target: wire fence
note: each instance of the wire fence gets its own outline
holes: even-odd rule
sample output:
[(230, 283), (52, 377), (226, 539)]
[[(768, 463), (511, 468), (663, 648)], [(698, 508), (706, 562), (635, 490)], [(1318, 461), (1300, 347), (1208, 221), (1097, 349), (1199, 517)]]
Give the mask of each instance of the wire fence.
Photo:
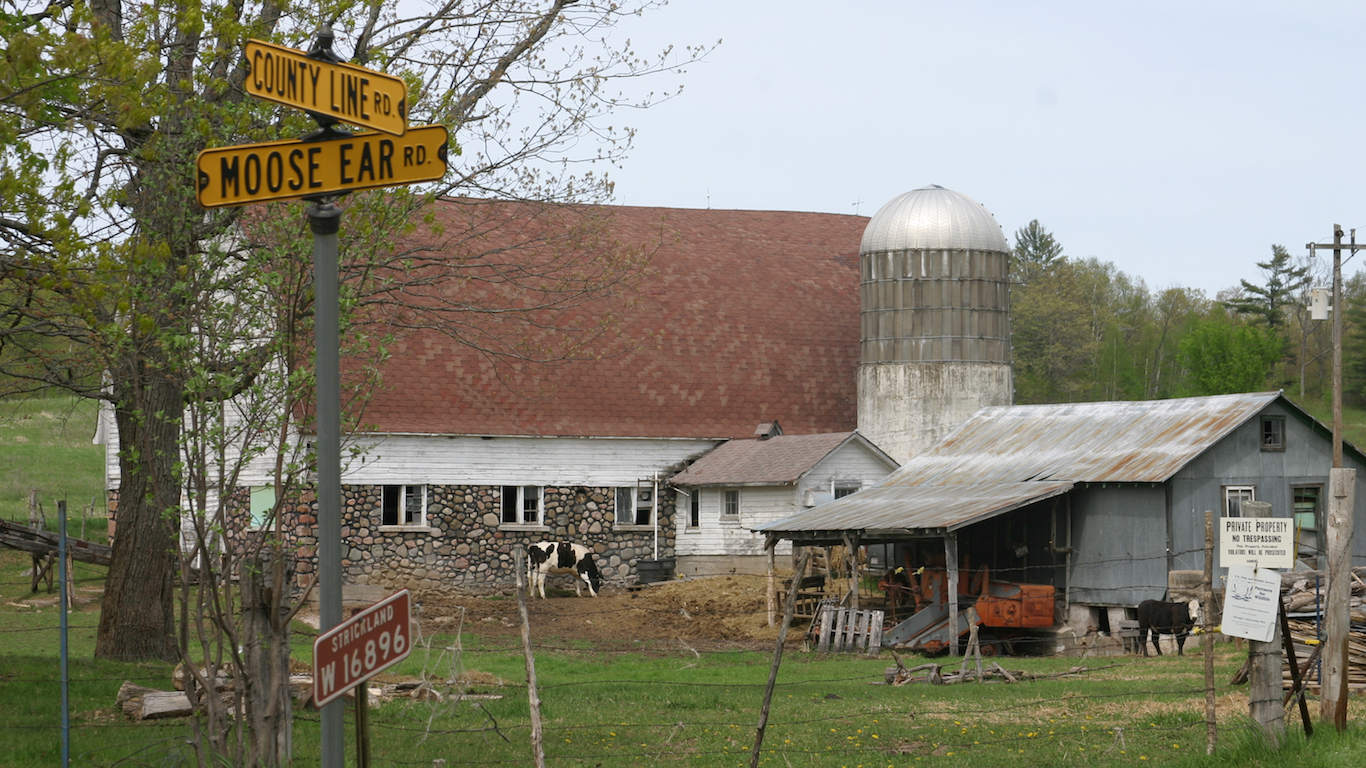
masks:
[[(757, 762), (768, 765), (926, 765), (974, 754), (999, 760), (1012, 753), (1049, 765), (1074, 759), (1103, 765), (1203, 751), (1208, 725), (1201, 707), (1207, 689), (1200, 663), (1194, 657), (1143, 660), (1130, 655), (1074, 657), (996, 657), (989, 661), (1011, 671), (1014, 681), (891, 684), (892, 657), (813, 653), (801, 646), (804, 627), (797, 627), (772, 692), (774, 705)], [(766, 625), (767, 609), (715, 607), (700, 599), (688, 609), (697, 633), (632, 643), (630, 633), (589, 642), (564, 629), (565, 606), (580, 626), (662, 625), (678, 616), (678, 607), (642, 601), (563, 597), (530, 603), (531, 654), (538, 665), (538, 693), (545, 713), (545, 758), (550, 765), (750, 765), (774, 645), (707, 636), (706, 629), (730, 621)], [(462, 604), (458, 633), (427, 610), (418, 620), (420, 646), (406, 672), (421, 681), (428, 698), (399, 697), (377, 705), (369, 720), (374, 750), (370, 765), (529, 765), (532, 724), (520, 636), (506, 627), (467, 620)], [(71, 730), (78, 765), (163, 765), (185, 756), (192, 730), (185, 720), (129, 721), (114, 702), (124, 680), (169, 689), (170, 667), (99, 664), (86, 660), (74, 666), (69, 685), (78, 692)], [(53, 744), (61, 727), (56, 713), (57, 664), (44, 665), (46, 655), (0, 657), (0, 701), (10, 700), (0, 731), (0, 741), (20, 745)], [(1225, 644), (1216, 683), (1222, 726), (1239, 733), (1247, 728), (1246, 690), (1229, 682), (1242, 657)], [(298, 702), (294, 717), (295, 757), (307, 763), (317, 751), (319, 714)], [(29, 626), (0, 625), (0, 635), (14, 639), (56, 632), (58, 616), (11, 607)], [(97, 628), (93, 607), (71, 613), (69, 632), (91, 636)], [(13, 764), (44, 764), (42, 748), (26, 746), (14, 751)], [(963, 659), (926, 656), (915, 660), (956, 669)], [(7, 595), (30, 588), (27, 580), (0, 581)], [(295, 644), (311, 643), (312, 631), (298, 626)], [(95, 587), (100, 580), (86, 576), (76, 584)], [(1038, 642), (1054, 648), (1061, 640), (1051, 636)], [(1141, 589), (1164, 591), (1166, 584), (1146, 584)], [(509, 614), (513, 605), (505, 600), (497, 609)], [(1166, 552), (1148, 555), (1165, 562)]]

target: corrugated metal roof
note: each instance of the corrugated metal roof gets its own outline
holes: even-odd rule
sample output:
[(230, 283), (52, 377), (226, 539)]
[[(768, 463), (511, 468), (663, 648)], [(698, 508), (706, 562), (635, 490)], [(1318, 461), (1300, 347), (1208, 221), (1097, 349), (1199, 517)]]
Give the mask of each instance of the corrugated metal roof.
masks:
[(877, 485), (852, 495), (755, 529), (769, 533), (812, 533), (843, 530), (950, 530), (1065, 492), (1078, 482), (1164, 482), (1216, 442), (1280, 397), (1278, 391), (1154, 401), (1085, 403), (987, 407), (982, 409), (932, 449), (915, 457)]
[(979, 520), (1064, 493), (1073, 487), (1073, 483), (1051, 483), (1029, 482), (962, 486), (925, 486), (912, 488), (891, 486), (875, 486), (772, 523), (753, 529), (767, 533), (859, 530), (869, 532), (911, 530), (955, 530)]
[(1164, 482), (1202, 452), (1278, 398), (1278, 391), (1152, 401), (1083, 403), (988, 407), (980, 410), (937, 445), (911, 461), (885, 481), (885, 485), (953, 485), (1036, 481), (1113, 482)]
[(742, 485), (777, 485), (794, 483), (823, 459), (854, 436), (854, 431), (807, 435), (781, 435), (766, 439), (742, 439), (728, 441), (709, 452), (671, 480), (671, 484), (687, 486)]
[(906, 250), (974, 250), (1011, 252), (999, 223), (985, 207), (966, 195), (934, 185), (903, 193), (885, 204), (868, 223), (861, 240), (860, 253)]

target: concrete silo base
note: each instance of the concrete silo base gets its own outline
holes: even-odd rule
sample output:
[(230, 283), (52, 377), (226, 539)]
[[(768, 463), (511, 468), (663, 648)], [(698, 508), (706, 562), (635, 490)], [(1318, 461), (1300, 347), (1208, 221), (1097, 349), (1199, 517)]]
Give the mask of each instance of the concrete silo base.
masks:
[(1013, 389), (1012, 370), (1008, 364), (939, 362), (935, 363), (886, 363), (861, 365), (858, 374), (858, 431), (901, 463), (931, 447), (983, 406), (1011, 405)]

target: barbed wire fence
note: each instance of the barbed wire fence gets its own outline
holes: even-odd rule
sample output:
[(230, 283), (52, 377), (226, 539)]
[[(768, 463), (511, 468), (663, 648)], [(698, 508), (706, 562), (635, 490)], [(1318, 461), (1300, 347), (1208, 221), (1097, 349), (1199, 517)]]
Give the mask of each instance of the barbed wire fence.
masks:
[[(701, 636), (642, 646), (577, 643), (566, 637), (537, 637), (530, 650), (544, 661), (535, 690), (549, 716), (543, 725), (547, 765), (669, 763), (741, 766), (751, 761), (764, 700), (773, 700), (758, 758), (776, 765), (838, 758), (898, 765), (979, 749), (1072, 750), (1076, 754), (1119, 754), (1169, 742), (1172, 751), (1197, 749), (1209, 723), (1198, 705), (1208, 692), (1196, 663), (1147, 661), (1130, 657), (1078, 658), (1079, 664), (1055, 672), (1022, 673), (1006, 697), (969, 693), (973, 685), (937, 686), (926, 680), (900, 686), (887, 684), (886, 657), (864, 659), (806, 652), (765, 683), (764, 653), (747, 644), (704, 643)], [(380, 748), (375, 765), (527, 765), (534, 726), (527, 701), (532, 689), (514, 673), (525, 647), (509, 635), (481, 635), (458, 606), (453, 627), (446, 621), (437, 632), (422, 614), (415, 623), (421, 682), (403, 703), (382, 705), (383, 716), (370, 719), (378, 744), (398, 744), (407, 749)], [(71, 728), (85, 736), (74, 758), (89, 765), (158, 765), (182, 746), (190, 728), (181, 720), (128, 722), (112, 703), (112, 692), (126, 679), (158, 688), (168, 682), (166, 671), (145, 666), (111, 673), (109, 664), (74, 664), (70, 684), (111, 696), (110, 705), (75, 714)], [(0, 685), (38, 703), (55, 701), (56, 663), (49, 676), (36, 666), (0, 658)], [(51, 706), (34, 706), (9, 714), (0, 726), (0, 741), (32, 735), (52, 741), (59, 727)], [(30, 614), (24, 626), (0, 626), (0, 634), (32, 643), (47, 643), (57, 630), (57, 616), (47, 623)], [(569, 597), (582, 619), (610, 625), (626, 609)], [(693, 608), (699, 627), (727, 617), (766, 622), (768, 609), (727, 611)], [(1245, 729), (1245, 705), (1237, 690), (1221, 682), (1221, 714)], [(67, 631), (92, 638), (97, 628), (91, 613), (76, 610)], [(316, 728), (317, 712), (300, 705), (295, 718), (302, 729)], [(29, 579), (0, 580), (6, 595), (30, 589)], [(77, 588), (102, 586), (103, 578), (89, 573), (72, 578)], [(595, 707), (619, 716), (611, 721), (573, 716)], [(650, 667), (647, 675), (638, 663), (618, 672), (614, 661), (641, 659)], [(633, 606), (630, 610), (664, 618), (667, 609)], [(20, 608), (13, 604), (8, 609), (21, 616), (47, 608)], [(1163, 591), (1166, 583), (1124, 586)], [(503, 673), (470, 674), (488, 667)], [(1167, 552), (1147, 555), (1165, 561)], [(1131, 716), (1149, 710), (1151, 719)]]

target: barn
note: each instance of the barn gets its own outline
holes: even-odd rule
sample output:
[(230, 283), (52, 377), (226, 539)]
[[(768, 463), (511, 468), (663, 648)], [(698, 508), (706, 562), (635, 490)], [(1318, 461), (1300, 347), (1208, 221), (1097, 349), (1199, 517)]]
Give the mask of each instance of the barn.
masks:
[[(433, 216), (449, 236), (416, 247), (471, 250), (470, 241), (509, 264), (546, 262), (558, 233), (594, 231), (591, 246), (632, 248), (650, 255), (640, 279), (624, 284), (610, 302), (618, 321), (610, 330), (623, 341), (607, 353), (536, 366), (488, 352), (488, 346), (422, 328), (398, 336), (366, 409), (363, 430), (351, 435), (342, 480), (343, 569), (346, 583), (418, 590), (505, 591), (513, 581), (513, 550), (531, 542), (563, 538), (590, 546), (609, 585), (637, 579), (643, 564), (667, 563), (687, 573), (744, 570), (746, 556), (762, 556), (762, 539), (743, 526), (778, 518), (832, 490), (870, 485), (897, 465), (856, 431), (856, 373), (859, 351), (859, 245), (868, 217), (816, 213), (549, 205), (464, 200), (439, 202)], [(719, 447), (724, 457), (762, 442), (763, 454), (785, 453), (780, 474), (747, 474), (674, 487), (674, 477)], [(282, 507), (301, 583), (313, 572), (316, 541), (311, 497)], [(268, 461), (245, 471), (227, 503), (240, 509), (242, 519), (276, 505)], [(116, 513), (119, 488), (116, 433), (108, 417), (103, 424), (110, 507)], [(761, 423), (785, 434), (763, 442), (755, 431)], [(573, 309), (589, 318), (597, 306)]]
[[(827, 503), (754, 529), (768, 537), (801, 546), (824, 546), (849, 541), (886, 548), (892, 565), (947, 567), (950, 576), (986, 569), (994, 579), (1053, 586), (1059, 632), (1077, 637), (1115, 630), (1140, 601), (1165, 597), (1171, 572), (1204, 570), (1204, 511), (1236, 518), (1247, 501), (1270, 502), (1273, 517), (1294, 517), (1300, 561), (1316, 568), (1332, 457), (1332, 431), (1277, 391), (1153, 401), (984, 407), (931, 449), (914, 457), (880, 483), (853, 496)], [(1363, 471), (1366, 459), (1356, 447), (1344, 445), (1344, 466)], [(1366, 556), (1366, 544), (1356, 536), (1354, 557)], [(1362, 517), (1366, 500), (1356, 493), (1355, 516)]]

